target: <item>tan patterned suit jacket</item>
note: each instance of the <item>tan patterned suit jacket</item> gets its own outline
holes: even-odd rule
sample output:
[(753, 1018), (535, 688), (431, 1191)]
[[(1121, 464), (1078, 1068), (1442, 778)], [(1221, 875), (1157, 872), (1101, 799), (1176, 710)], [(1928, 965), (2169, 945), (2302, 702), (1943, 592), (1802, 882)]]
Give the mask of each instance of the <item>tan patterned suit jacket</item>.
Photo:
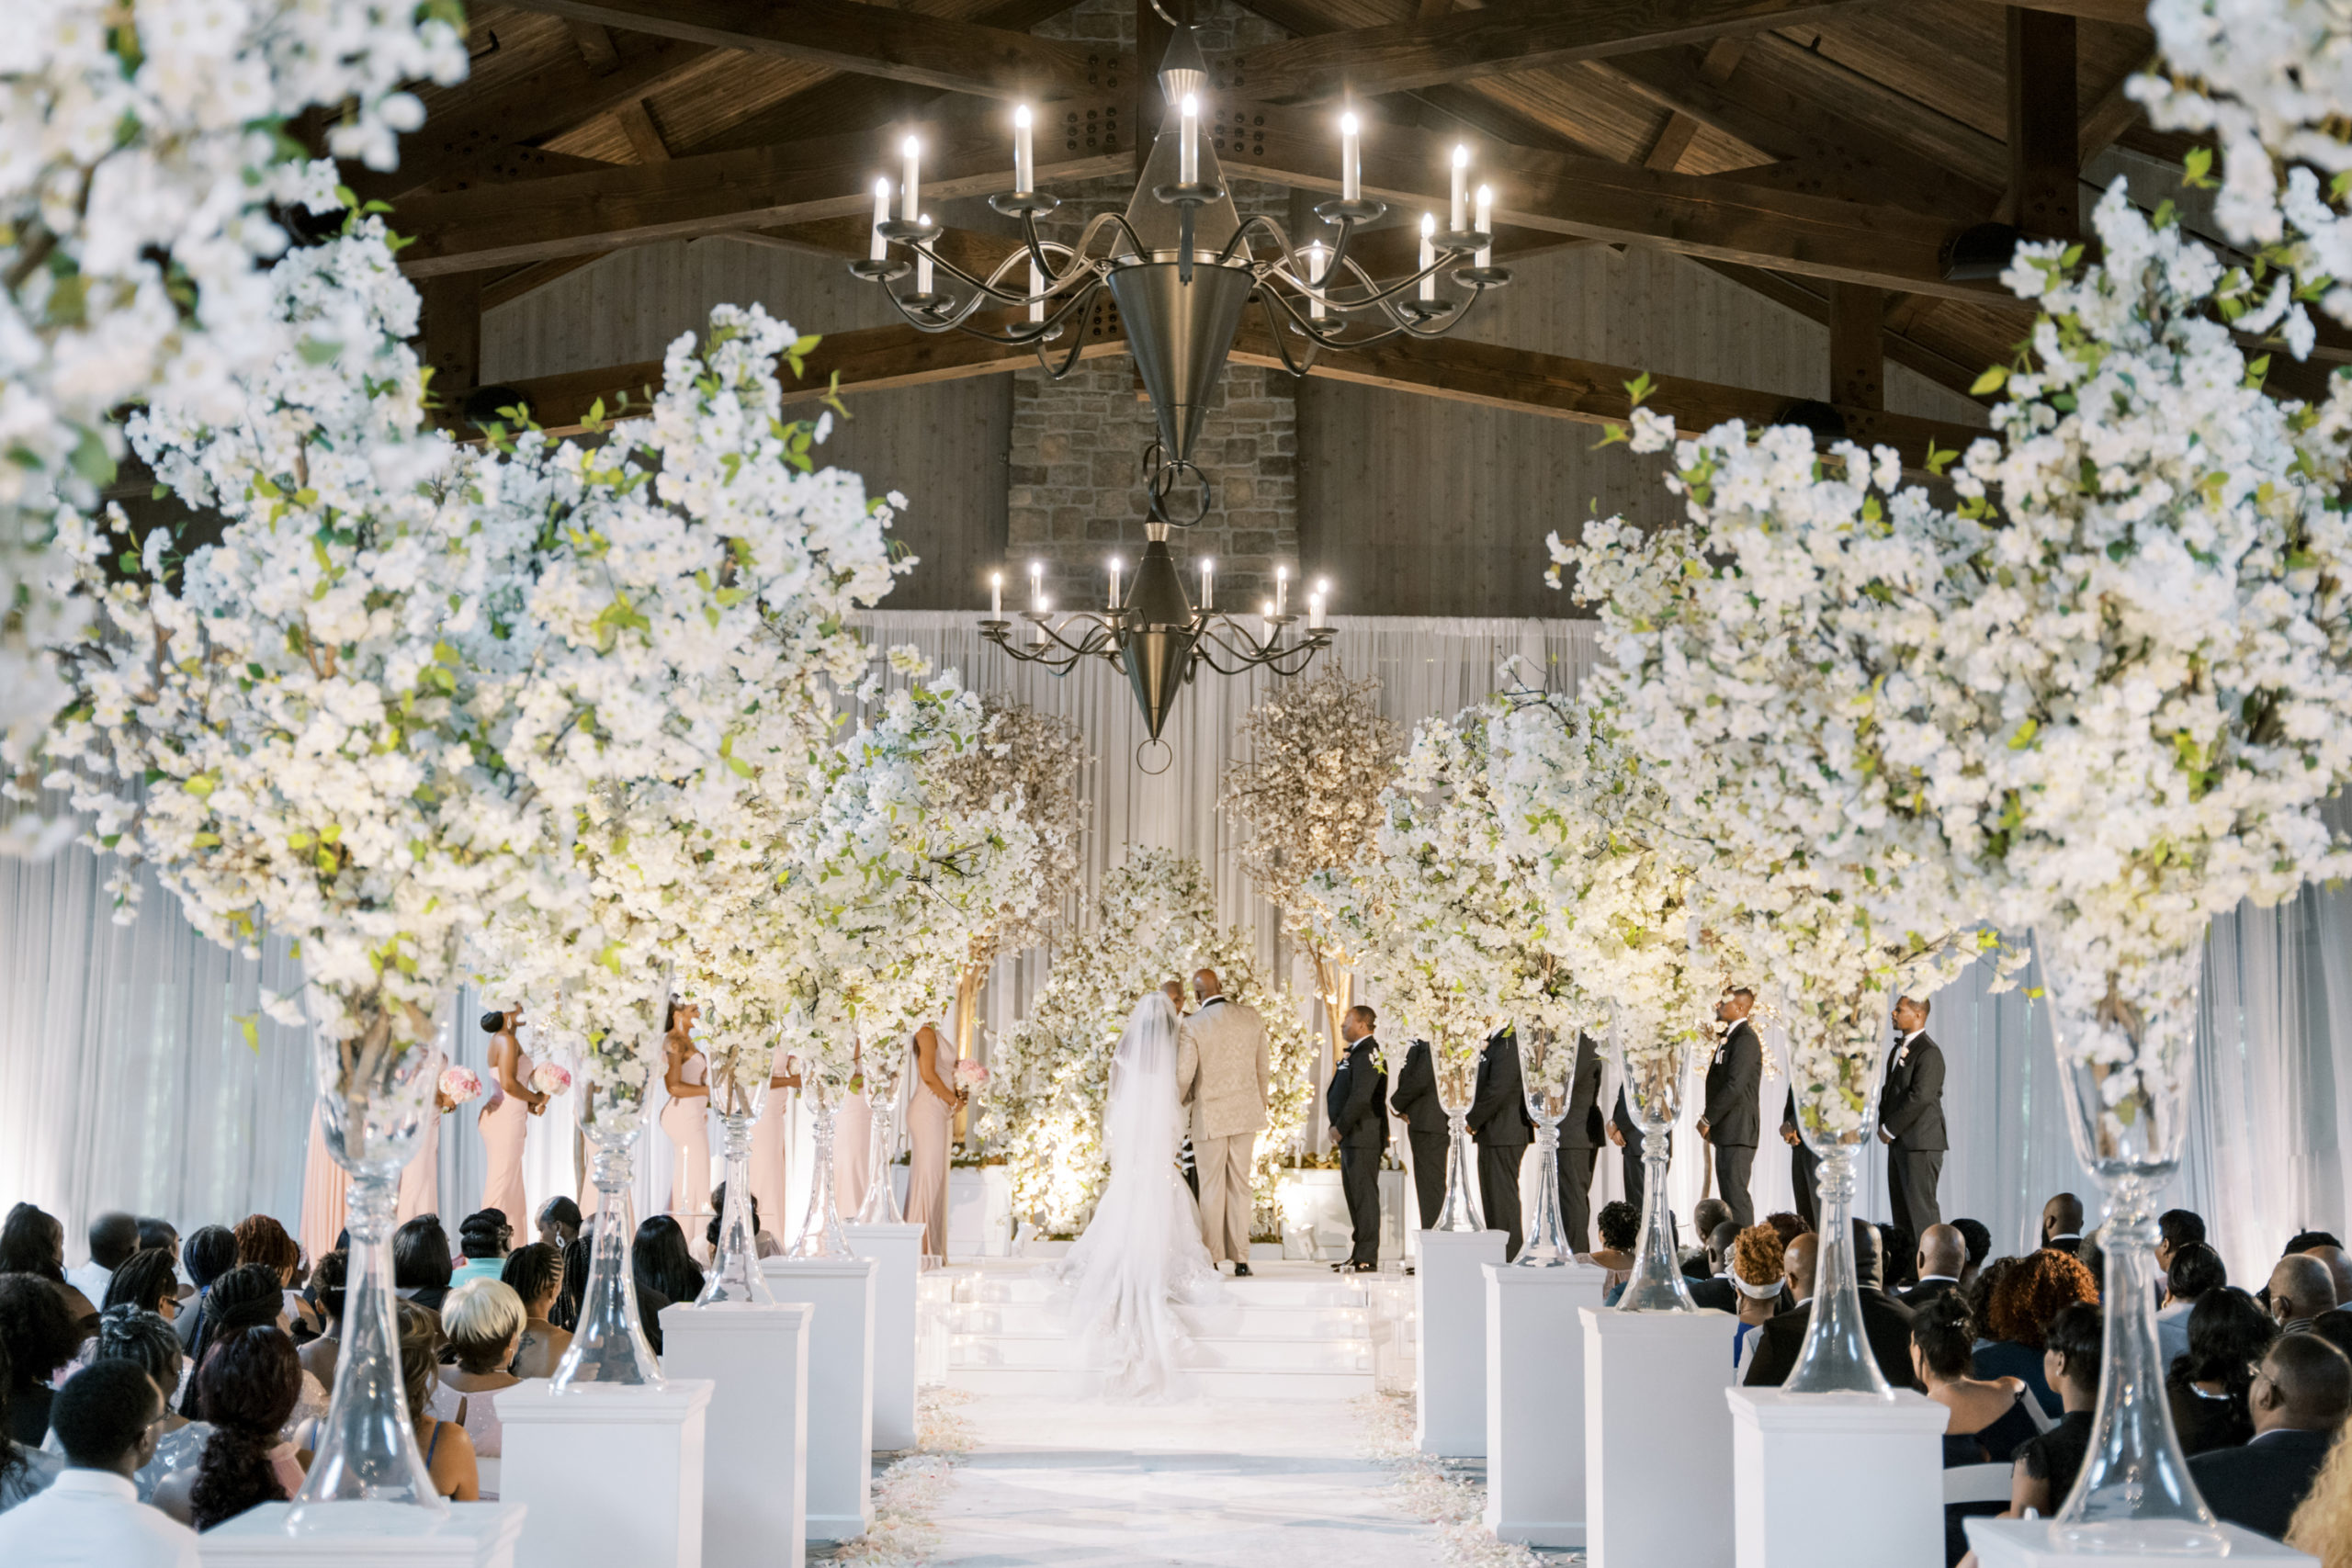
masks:
[(1181, 1101), (1192, 1107), (1194, 1140), (1227, 1137), (1261, 1131), (1268, 1123), (1266, 1101), (1270, 1085), (1269, 1039), (1262, 1020), (1251, 1008), (1229, 1000), (1215, 999), (1184, 1021), (1181, 1028), (1177, 1077)]

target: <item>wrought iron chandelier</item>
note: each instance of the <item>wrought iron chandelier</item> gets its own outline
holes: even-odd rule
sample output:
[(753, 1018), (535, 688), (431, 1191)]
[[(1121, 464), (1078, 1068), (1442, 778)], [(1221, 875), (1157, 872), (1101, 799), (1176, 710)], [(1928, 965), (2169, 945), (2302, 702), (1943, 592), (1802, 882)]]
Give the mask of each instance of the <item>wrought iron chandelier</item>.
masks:
[[(1208, 483), (1190, 457), (1247, 307), (1254, 299), (1266, 312), (1283, 367), (1303, 377), (1323, 351), (1362, 348), (1401, 335), (1433, 339), (1453, 330), (1484, 291), (1510, 282), (1510, 271), (1492, 265), (1489, 187), (1471, 191), (1467, 148), (1453, 149), (1449, 226), (1423, 214), (1419, 270), (1388, 285), (1379, 282), (1349, 253), (1359, 232), (1385, 215), (1385, 204), (1362, 196), (1359, 120), (1351, 112), (1340, 120), (1341, 197), (1315, 209), (1337, 232), (1328, 251), (1320, 241), (1299, 250), (1272, 217), (1239, 218), (1200, 122), (1209, 76), (1192, 27), (1179, 22), (1159, 73), (1169, 107), (1125, 211), (1097, 214), (1072, 245), (1043, 237), (1037, 220), (1059, 209), (1059, 199), (1035, 188), (1030, 108), (1014, 111), (1014, 190), (989, 198), (996, 212), (1021, 220), (1023, 243), (983, 276), (960, 267), (937, 248), (944, 231), (922, 213), (920, 141), (905, 140), (897, 218), (892, 218), (890, 181), (876, 180), (870, 255), (850, 270), (883, 287), (903, 319), (925, 333), (958, 331), (1007, 345), (1035, 345), (1040, 364), (1057, 380), (1076, 367), (1085, 334), (1064, 324), (1083, 325), (1101, 290), (1109, 289), (1157, 421), (1158, 437), (1144, 458), (1150, 514), (1155, 523), (1182, 526), (1200, 521), (1214, 503)], [(1201, 486), (1198, 504), (1185, 516), (1170, 515), (1170, 492), (1186, 472)], [(987, 306), (1021, 307), (1026, 318), (1001, 327), (974, 319)], [(962, 298), (936, 285), (943, 276), (962, 286)], [(891, 286), (911, 274), (914, 288), (903, 294)], [(1441, 298), (1442, 275), (1456, 291)], [(1046, 345), (1069, 338), (1057, 357)]]
[(983, 636), (1018, 660), (1042, 663), (1059, 676), (1090, 656), (1102, 658), (1126, 675), (1148, 731), (1140, 751), (1156, 745), (1167, 752), (1160, 733), (1178, 696), (1203, 664), (1223, 675), (1261, 666), (1285, 676), (1301, 672), (1335, 633), (1328, 623), (1329, 584), (1321, 581), (1308, 595), (1308, 614), (1297, 640), (1283, 640), (1300, 618), (1289, 612), (1287, 570), (1278, 569), (1274, 597), (1262, 603), (1255, 635), (1242, 619), (1214, 609), (1215, 561), (1204, 558), (1200, 565), (1201, 604), (1193, 605), (1166, 540), (1170, 525), (1147, 522), (1148, 541), (1128, 595), (1121, 598), (1122, 561), (1110, 560), (1110, 592), (1106, 609), (1068, 614), (1056, 621), (1044, 589), (1042, 564), (1031, 567), (1031, 606), (1021, 615), (1030, 629), (1018, 639), (1002, 607), (1002, 573), (991, 577), (991, 614), (979, 624)]

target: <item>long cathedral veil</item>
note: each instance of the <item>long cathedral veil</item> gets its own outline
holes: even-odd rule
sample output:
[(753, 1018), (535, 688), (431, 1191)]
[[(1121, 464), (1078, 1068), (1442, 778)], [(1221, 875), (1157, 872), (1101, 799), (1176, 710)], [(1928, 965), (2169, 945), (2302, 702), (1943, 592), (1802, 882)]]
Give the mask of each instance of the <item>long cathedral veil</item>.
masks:
[(1105, 1373), (1105, 1392), (1135, 1398), (1170, 1398), (1182, 1392), (1178, 1366), (1184, 1332), (1174, 1304), (1213, 1299), (1218, 1278), (1200, 1235), (1196, 1207), (1178, 1171), (1177, 1013), (1164, 994), (1155, 989), (1140, 1000), (1129, 1018), (1113, 1059), (1102, 1137), (1111, 1172), (1089, 1224), (1057, 1271), (1073, 1289), (1071, 1318), (1090, 1366)]

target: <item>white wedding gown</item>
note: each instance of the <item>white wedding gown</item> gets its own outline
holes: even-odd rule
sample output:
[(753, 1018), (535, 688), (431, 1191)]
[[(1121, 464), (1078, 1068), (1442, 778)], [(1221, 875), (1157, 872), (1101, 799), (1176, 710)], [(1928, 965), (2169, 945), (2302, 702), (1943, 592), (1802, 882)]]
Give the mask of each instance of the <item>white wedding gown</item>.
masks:
[(1110, 1174), (1093, 1215), (1054, 1274), (1070, 1289), (1070, 1323), (1084, 1367), (1104, 1373), (1104, 1393), (1126, 1398), (1159, 1400), (1180, 1397), (1179, 1351), (1186, 1335), (1174, 1307), (1216, 1300), (1219, 1278), (1200, 1235), (1196, 1205), (1178, 1169), (1177, 1012), (1163, 993), (1154, 989), (1134, 1010), (1113, 1060), (1103, 1133)]

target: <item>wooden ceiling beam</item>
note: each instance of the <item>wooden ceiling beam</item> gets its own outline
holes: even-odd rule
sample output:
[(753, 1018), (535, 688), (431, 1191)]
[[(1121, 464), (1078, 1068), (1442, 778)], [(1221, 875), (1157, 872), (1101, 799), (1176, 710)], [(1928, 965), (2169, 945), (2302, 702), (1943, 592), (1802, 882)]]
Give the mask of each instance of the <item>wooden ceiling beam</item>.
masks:
[[(1908, 326), (1923, 308), (1937, 302), (1917, 295), (1897, 298), (1882, 324), (1882, 340), (1887, 358), (1952, 391), (1973, 397), (1970, 389), (1985, 367), (2000, 355), (1988, 353), (1981, 362), (1959, 360), (1906, 334)], [(1830, 326), (1829, 285), (1747, 267), (1702, 259), (1700, 265), (1822, 326)]]
[(1350, 96), (1361, 98), (1495, 74), (1529, 71), (1799, 23), (1848, 7), (1853, 0), (1584, 0), (1570, 6), (1557, 0), (1505, 0), (1484, 8), (1300, 38), (1244, 51), (1235, 58), (1230, 73), (1238, 86), (1269, 102), (1317, 103)]
[(2007, 13), (2007, 139), (2010, 165), (2009, 204), (2016, 226), (2034, 236), (2075, 239), (2080, 233), (2079, 153), (2082, 123), (2077, 113), (2077, 18), (2011, 6)]
[(849, 73), (998, 98), (1088, 97), (1108, 92), (1110, 75), (1131, 73), (1131, 61), (1104, 65), (1083, 46), (1042, 39), (1028, 33), (847, 0), (514, 0), (522, 8), (701, 45), (808, 62)]
[(2147, 29), (2146, 0), (1986, 0), (1986, 3), (2007, 6), (2016, 8)]

